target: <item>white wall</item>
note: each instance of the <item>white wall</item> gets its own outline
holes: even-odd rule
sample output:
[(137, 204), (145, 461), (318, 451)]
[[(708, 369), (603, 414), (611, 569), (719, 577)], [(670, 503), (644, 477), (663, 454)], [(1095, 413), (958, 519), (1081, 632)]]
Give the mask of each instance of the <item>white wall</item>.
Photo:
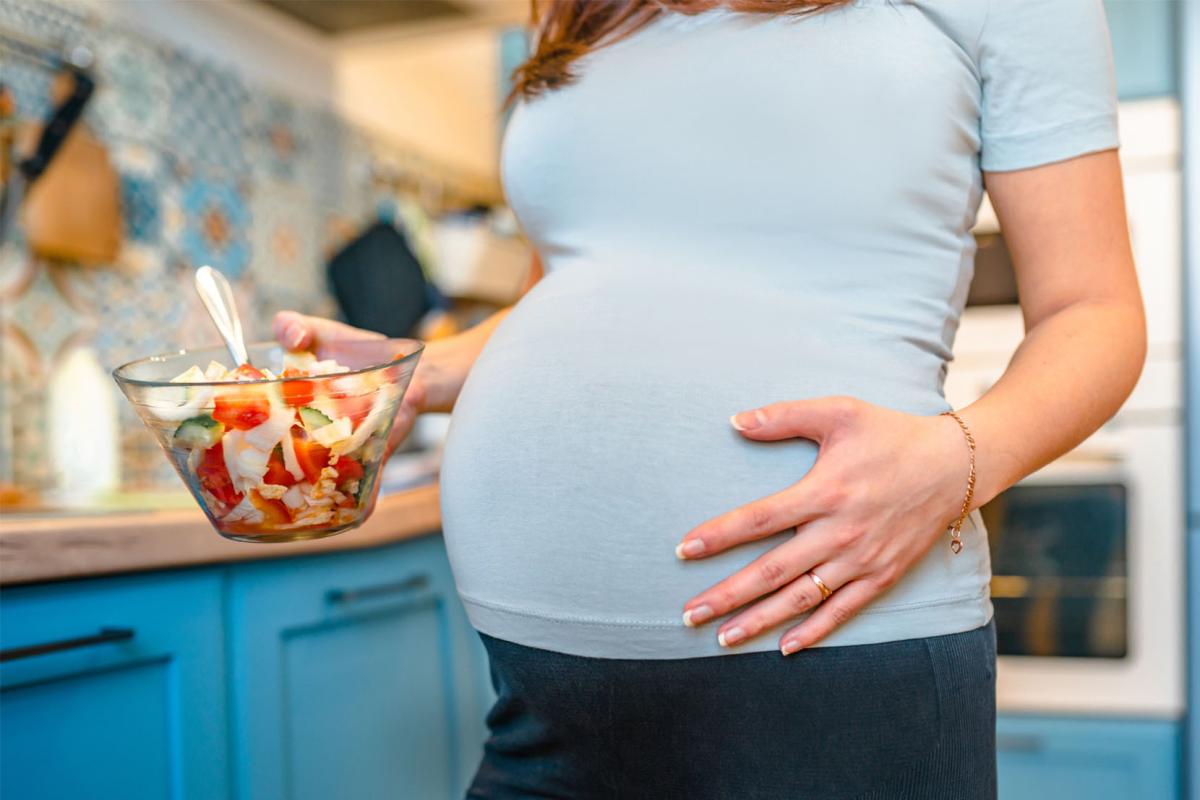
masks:
[(328, 104), (336, 103), (335, 49), (328, 39), (297, 22), (268, 8), (230, 0), (90, 0), (94, 5), (129, 25), (198, 55), (210, 58), (236, 70), (252, 83), (266, 85), (307, 101)]
[(499, 37), (496, 28), (478, 27), (454, 32), (377, 42), (351, 42), (340, 45), (336, 68), (339, 104), (345, 115), (363, 126), (440, 161), (492, 181), (496, 180), (500, 113), (499, 82)]

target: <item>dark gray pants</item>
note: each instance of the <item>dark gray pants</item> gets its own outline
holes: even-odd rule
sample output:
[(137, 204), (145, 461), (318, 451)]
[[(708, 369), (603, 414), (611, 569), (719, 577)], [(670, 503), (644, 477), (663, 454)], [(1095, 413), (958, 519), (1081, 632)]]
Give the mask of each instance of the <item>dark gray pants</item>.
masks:
[(633, 798), (852, 800), (985, 800), (996, 797), (995, 710), (995, 632), (992, 624), (968, 633), (861, 646), (816, 648), (785, 658), (773, 652), (677, 660), (622, 660), (587, 658), (539, 650), (484, 636), (498, 698), (487, 720), (492, 733), (468, 798)]

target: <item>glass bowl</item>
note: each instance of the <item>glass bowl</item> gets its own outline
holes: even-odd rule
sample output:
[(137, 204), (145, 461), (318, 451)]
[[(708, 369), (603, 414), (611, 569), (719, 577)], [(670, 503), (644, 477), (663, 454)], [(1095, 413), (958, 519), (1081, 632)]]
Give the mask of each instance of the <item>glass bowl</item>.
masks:
[[(219, 534), (234, 541), (283, 542), (322, 538), (359, 526), (367, 516), (395, 415), (415, 370), (423, 345), (413, 339), (349, 340), (322, 347), (315, 356), (334, 360), (348, 371), (308, 376), (231, 382), (171, 381), (195, 365), (202, 371), (213, 360), (232, 367), (224, 348), (199, 349), (149, 357), (115, 368), (113, 376)], [(248, 347), (251, 363), (276, 375), (283, 373), (285, 350), (276, 343), (261, 343)]]

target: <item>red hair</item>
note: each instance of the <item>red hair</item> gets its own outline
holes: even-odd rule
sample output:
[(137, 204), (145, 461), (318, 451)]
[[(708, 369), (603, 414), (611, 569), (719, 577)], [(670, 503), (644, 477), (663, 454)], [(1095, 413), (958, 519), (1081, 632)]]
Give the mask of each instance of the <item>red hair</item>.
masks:
[(722, 6), (734, 12), (800, 15), (847, 3), (851, 0), (542, 0), (531, 0), (532, 24), (536, 31), (533, 53), (513, 74), (514, 87), (509, 102), (519, 97), (528, 99), (567, 84), (576, 79), (571, 65), (593, 49), (615, 42), (637, 31), (665, 12), (695, 15)]

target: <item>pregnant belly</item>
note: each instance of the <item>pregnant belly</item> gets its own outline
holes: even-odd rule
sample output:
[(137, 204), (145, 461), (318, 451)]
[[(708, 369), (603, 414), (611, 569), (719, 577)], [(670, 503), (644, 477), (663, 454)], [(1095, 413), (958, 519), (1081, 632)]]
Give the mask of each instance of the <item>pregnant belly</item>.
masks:
[(635, 624), (677, 622), (684, 600), (748, 562), (775, 543), (771, 538), (706, 561), (686, 564), (674, 559), (674, 546), (689, 529), (708, 518), (794, 483), (810, 469), (818, 451), (807, 439), (761, 444), (742, 439), (728, 424), (731, 413), (775, 401), (844, 393), (915, 413), (934, 414), (946, 407), (937, 388), (936, 370), (877, 343), (843, 341), (821, 324), (769, 306), (732, 318), (725, 304), (690, 304), (686, 312), (664, 316), (661, 303), (634, 295), (592, 295), (547, 295), (522, 304), (498, 330), (473, 371), (456, 407), (442, 471), (443, 528), (459, 588), (466, 598), (540, 615)]

